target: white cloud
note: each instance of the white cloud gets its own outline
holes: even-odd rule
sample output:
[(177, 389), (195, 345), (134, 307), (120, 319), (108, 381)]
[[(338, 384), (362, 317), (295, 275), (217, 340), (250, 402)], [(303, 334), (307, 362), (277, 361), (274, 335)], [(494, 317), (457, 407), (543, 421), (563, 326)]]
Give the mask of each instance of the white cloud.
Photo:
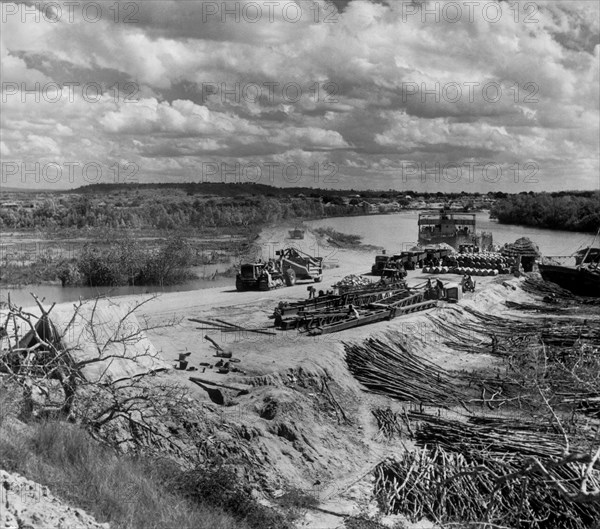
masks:
[[(137, 23), (116, 23), (106, 16), (95, 23), (85, 22), (76, 10), (74, 23), (20, 22), (19, 17), (9, 17), (0, 36), (2, 79), (32, 87), (36, 82), (97, 81), (107, 87), (125, 80), (139, 84), (138, 102), (125, 104), (108, 91), (94, 104), (78, 94), (72, 102), (64, 95), (58, 102), (36, 101), (4, 86), (2, 124), (3, 152), (29, 160), (46, 157), (98, 159), (107, 162), (151, 156), (153, 164), (176, 176), (194, 166), (193, 158), (208, 154), (228, 160), (261, 157), (266, 160), (287, 156), (334, 161), (342, 167), (378, 170), (386, 159), (393, 164), (402, 159), (469, 159), (480, 157), (518, 162), (532, 158), (560, 159), (578, 169), (582, 187), (589, 186), (598, 161), (599, 86), (598, 3), (540, 1), (538, 11), (529, 17), (521, 10), (518, 23), (508, 3), (502, 3), (502, 19), (491, 23), (480, 9), (490, 2), (477, 5), (469, 22), (465, 4), (459, 22), (423, 18), (403, 1), (386, 4), (355, 0), (325, 23), (329, 3), (302, 2), (302, 19), (291, 23), (280, 2), (270, 22), (266, 16), (253, 24), (231, 15), (222, 24), (219, 12), (202, 23), (207, 7), (200, 2), (140, 2)], [(279, 82), (272, 95), (256, 102), (221, 93), (203, 100), (203, 82), (230, 87)], [(302, 93), (298, 101), (290, 101), (280, 87), (296, 82)], [(228, 8), (249, 9), (250, 1), (227, 3)], [(462, 97), (452, 100), (452, 86), (461, 86)], [(489, 101), (497, 85), (503, 92), (498, 101)], [(561, 187), (564, 181), (557, 176), (547, 185)], [(428, 3), (430, 9), (444, 9), (444, 2)], [(112, 2), (101, 3), (107, 15)], [(490, 92), (481, 91), (490, 82)]]

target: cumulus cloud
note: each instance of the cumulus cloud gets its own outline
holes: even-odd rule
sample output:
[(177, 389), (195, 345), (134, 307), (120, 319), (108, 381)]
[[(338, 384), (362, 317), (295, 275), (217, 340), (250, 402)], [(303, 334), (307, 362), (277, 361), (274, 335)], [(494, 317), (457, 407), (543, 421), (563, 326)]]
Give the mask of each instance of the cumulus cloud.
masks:
[[(558, 168), (572, 168), (569, 187), (589, 188), (598, 172), (599, 75), (600, 47), (597, 3), (542, 1), (530, 4), (487, 1), (477, 5), (436, 0), (421, 1), (314, 0), (269, 2), (248, 0), (117, 3), (100, 1), (101, 16), (62, 4), (60, 10), (35, 16), (19, 3), (5, 11), (0, 47), (3, 86), (2, 155), (26, 161), (86, 159), (108, 164), (129, 159), (140, 165), (140, 178), (194, 178), (203, 162), (282, 161), (286, 155), (298, 163), (335, 163), (345, 185), (399, 187), (406, 185), (395, 173), (402, 163), (487, 162), (522, 165), (534, 160), (545, 173), (544, 189), (563, 188), (566, 182)], [(506, 190), (518, 189), (507, 180)]]

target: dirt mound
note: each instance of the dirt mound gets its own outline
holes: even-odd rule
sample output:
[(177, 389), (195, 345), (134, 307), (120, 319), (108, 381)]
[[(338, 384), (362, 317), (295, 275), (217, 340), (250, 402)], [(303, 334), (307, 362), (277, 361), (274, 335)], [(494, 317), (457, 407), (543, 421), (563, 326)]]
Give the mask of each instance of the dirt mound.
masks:
[(2, 507), (0, 511), (0, 528), (5, 529), (110, 529), (109, 523), (102, 524), (98, 523), (84, 511), (66, 505), (52, 495), (48, 488), (25, 478), (17, 474), (0, 470), (0, 499)]

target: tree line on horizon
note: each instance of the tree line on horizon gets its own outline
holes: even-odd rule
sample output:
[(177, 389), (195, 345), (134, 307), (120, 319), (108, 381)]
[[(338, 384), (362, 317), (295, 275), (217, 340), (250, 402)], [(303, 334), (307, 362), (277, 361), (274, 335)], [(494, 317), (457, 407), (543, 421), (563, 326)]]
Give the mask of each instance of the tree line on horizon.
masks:
[(332, 198), (332, 205), (325, 210), (324, 202), (297, 198), (285, 199), (260, 196), (254, 197), (239, 197), (224, 199), (204, 199), (185, 196), (163, 196), (135, 195), (119, 198), (99, 197), (95, 200), (88, 195), (75, 195), (57, 200), (46, 199), (39, 208), (12, 210), (3, 208), (0, 212), (0, 228), (21, 229), (40, 229), (51, 231), (74, 229), (150, 229), (165, 230), (231, 228), (238, 230), (251, 229), (266, 223), (292, 219), (357, 214), (357, 209), (343, 203), (340, 199)]
[[(0, 228), (23, 230), (37, 229), (51, 232), (86, 229), (142, 230), (153, 229), (164, 231), (188, 229), (203, 231), (212, 229), (242, 231), (250, 231), (268, 223), (296, 219), (364, 214), (364, 210), (355, 206), (364, 198), (387, 200), (397, 199), (398, 190), (360, 192), (361, 199), (354, 198), (348, 205), (348, 196), (340, 193), (312, 189), (310, 194), (282, 195), (282, 192), (291, 193), (289, 189), (261, 185), (237, 184), (148, 184), (132, 186), (106, 184), (81, 188), (75, 192), (55, 196), (51, 194), (34, 208), (0, 209)], [(591, 191), (565, 191), (550, 193), (523, 192), (512, 195), (499, 191), (486, 194), (497, 200), (490, 213), (502, 223), (519, 224), (543, 228), (579, 231), (595, 231), (600, 223), (600, 193)], [(405, 190), (405, 195), (415, 196), (449, 202), (461, 198), (483, 196), (479, 193), (444, 193), (440, 192), (420, 193)], [(247, 194), (218, 195), (238, 187)], [(401, 205), (409, 205), (405, 198)], [(216, 193), (208, 196), (207, 191)]]
[(558, 193), (524, 193), (516, 195), (509, 195), (497, 201), (491, 209), (490, 215), (496, 217), (501, 224), (515, 224), (548, 229), (572, 231), (595, 232), (600, 228), (600, 192), (591, 192), (584, 195), (571, 193), (560, 192)]

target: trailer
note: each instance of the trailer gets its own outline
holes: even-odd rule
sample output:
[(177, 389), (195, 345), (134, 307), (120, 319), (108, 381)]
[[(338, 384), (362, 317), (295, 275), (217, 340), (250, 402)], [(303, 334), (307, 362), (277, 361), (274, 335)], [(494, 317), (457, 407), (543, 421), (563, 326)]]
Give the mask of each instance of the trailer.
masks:
[(367, 307), (377, 302), (396, 301), (409, 296), (410, 292), (404, 284), (398, 288), (393, 288), (376, 291), (369, 291), (365, 292), (357, 291), (335, 296), (325, 296), (287, 305), (280, 304), (274, 311), (275, 327), (286, 330), (303, 327), (306, 321), (314, 316), (325, 316), (330, 317), (336, 315), (342, 316), (347, 315), (349, 305), (357, 308)]
[(303, 230), (299, 228), (294, 228), (296, 229), (291, 230), (288, 232), (289, 236), (290, 239), (303, 240), (305, 236), (305, 230)]
[(299, 332), (311, 335), (327, 334), (354, 327), (391, 319), (401, 315), (434, 307), (437, 303), (437, 299), (428, 299), (426, 291), (411, 292), (407, 287), (392, 289), (383, 289), (379, 291), (363, 292), (353, 292), (340, 296), (328, 296), (327, 299), (307, 300), (307, 302), (286, 306), (279, 306), (275, 311), (276, 326), (280, 329), (285, 330), (298, 329)]
[(236, 287), (237, 291), (256, 290), (265, 291), (284, 286), (293, 286), (297, 280), (308, 280), (316, 282), (322, 281), (323, 275), (323, 258), (311, 256), (294, 248), (288, 248), (276, 252), (277, 259), (271, 259), (267, 262), (258, 261), (258, 262), (242, 264), (236, 276)]
[(315, 282), (321, 282), (323, 278), (323, 257), (315, 257), (310, 255), (295, 248), (287, 248), (276, 252), (276, 253), (284, 270), (291, 269), (293, 270), (296, 278), (300, 280), (312, 280)]
[(306, 332), (311, 336), (333, 333), (352, 328), (382, 321), (391, 320), (397, 317), (410, 313), (429, 309), (437, 306), (437, 300), (431, 300), (425, 299), (425, 295), (421, 292), (388, 304), (382, 303), (374, 303), (370, 305), (368, 312), (361, 314), (357, 317), (349, 311), (343, 316), (335, 316), (331, 315), (320, 318), (314, 317), (310, 320), (310, 327), (307, 327)]

